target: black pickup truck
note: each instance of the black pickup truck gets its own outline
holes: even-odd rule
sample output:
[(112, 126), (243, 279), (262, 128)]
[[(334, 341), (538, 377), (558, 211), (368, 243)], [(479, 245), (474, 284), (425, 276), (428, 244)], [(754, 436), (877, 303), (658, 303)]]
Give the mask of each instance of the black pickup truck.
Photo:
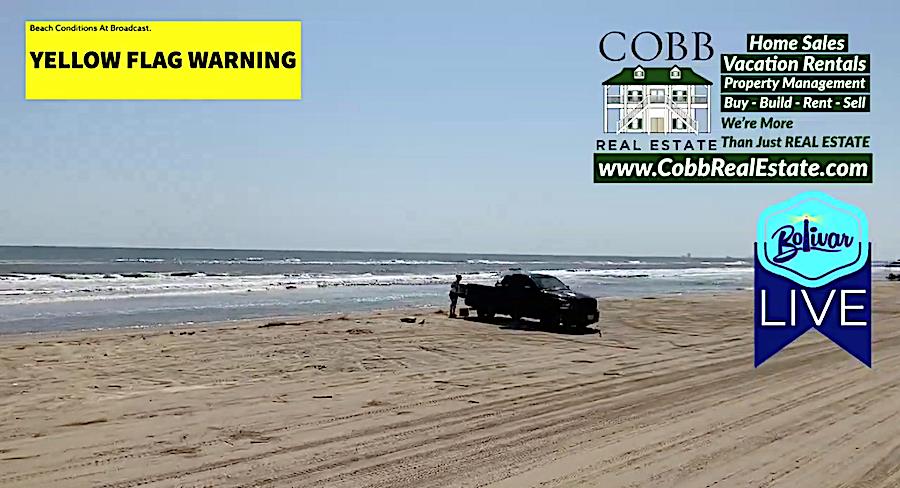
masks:
[(520, 272), (508, 274), (493, 286), (470, 284), (464, 285), (465, 304), (476, 311), (478, 317), (490, 318), (497, 314), (508, 315), (514, 319), (525, 318), (539, 319), (544, 325), (566, 325), (582, 327), (598, 322), (599, 316), (597, 300), (584, 294), (574, 292), (557, 278), (547, 275)]

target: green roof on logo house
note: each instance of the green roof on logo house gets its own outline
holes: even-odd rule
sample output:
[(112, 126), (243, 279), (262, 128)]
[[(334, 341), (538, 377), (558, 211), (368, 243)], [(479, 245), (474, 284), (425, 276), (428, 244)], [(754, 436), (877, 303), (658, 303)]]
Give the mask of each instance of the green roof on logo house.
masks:
[(624, 68), (619, 73), (604, 81), (603, 85), (711, 85), (712, 83), (689, 68), (682, 68), (675, 66), (671, 68), (660, 67), (648, 68), (638, 66), (634, 68)]

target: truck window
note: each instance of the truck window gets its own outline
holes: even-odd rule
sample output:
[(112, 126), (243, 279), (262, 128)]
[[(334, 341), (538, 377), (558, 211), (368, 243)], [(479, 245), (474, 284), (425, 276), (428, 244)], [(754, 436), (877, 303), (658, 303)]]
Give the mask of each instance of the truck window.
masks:
[(547, 290), (556, 290), (567, 289), (568, 287), (558, 279), (552, 276), (541, 275), (539, 276), (533, 276), (533, 278), (539, 288)]
[(511, 275), (504, 278), (501, 282), (501, 286), (513, 288), (535, 288), (535, 284), (528, 276), (520, 275)]

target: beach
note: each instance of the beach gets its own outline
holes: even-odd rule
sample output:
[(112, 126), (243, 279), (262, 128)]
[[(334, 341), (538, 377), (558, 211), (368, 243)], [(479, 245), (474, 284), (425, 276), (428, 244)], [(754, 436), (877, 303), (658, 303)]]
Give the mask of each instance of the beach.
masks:
[(540, 487), (702, 487), (706, 486), (891, 487), (900, 483), (900, 285), (876, 283), (874, 301), (874, 368), (870, 370), (812, 331), (757, 369), (753, 369), (752, 293), (744, 291), (601, 300), (601, 333), (561, 333), (499, 318), (489, 323), (449, 319), (437, 308), (280, 318), (188, 326), (4, 335), (0, 349), (0, 487), (109, 487), (444, 487), (449, 486)]

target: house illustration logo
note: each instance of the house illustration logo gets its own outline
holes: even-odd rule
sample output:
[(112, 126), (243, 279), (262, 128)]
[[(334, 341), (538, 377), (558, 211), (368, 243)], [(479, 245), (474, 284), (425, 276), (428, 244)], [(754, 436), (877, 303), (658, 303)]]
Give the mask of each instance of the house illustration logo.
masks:
[(757, 367), (808, 330), (815, 329), (867, 365), (871, 367), (871, 259), (867, 217), (860, 209), (820, 192), (807, 192), (767, 208), (758, 218), (754, 281), (755, 304), (754, 325), (755, 363)]
[(710, 103), (712, 83), (692, 70), (675, 65), (670, 67), (643, 67), (625, 68), (604, 82), (604, 131), (608, 133), (710, 133), (711, 119)]

